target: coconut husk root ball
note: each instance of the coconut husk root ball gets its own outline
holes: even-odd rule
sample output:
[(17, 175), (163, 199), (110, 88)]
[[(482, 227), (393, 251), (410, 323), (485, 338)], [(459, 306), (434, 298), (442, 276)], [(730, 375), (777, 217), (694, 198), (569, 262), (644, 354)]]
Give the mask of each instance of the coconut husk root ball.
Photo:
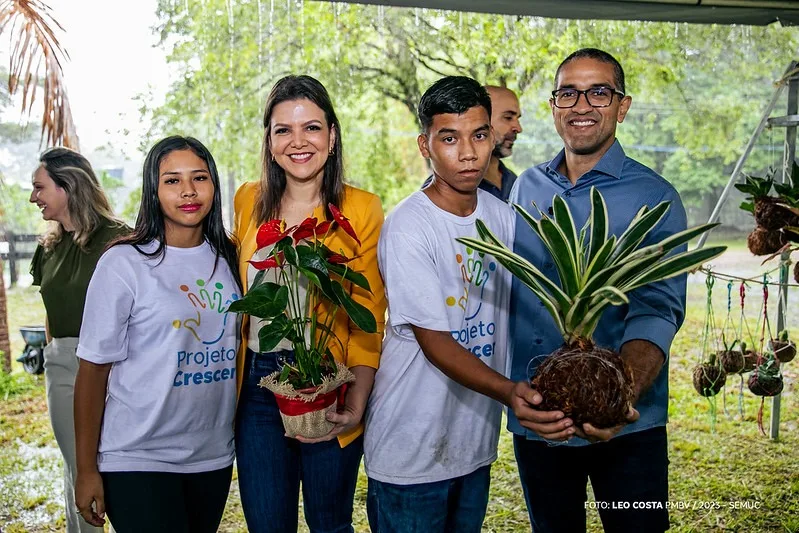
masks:
[(738, 350), (730, 350), (717, 353), (717, 357), (722, 367), (726, 374), (735, 374), (743, 372), (745, 367), (745, 363), (744, 354)]
[(780, 198), (770, 197), (762, 197), (755, 200), (754, 213), (754, 217), (757, 225), (767, 230), (777, 230), (786, 226), (795, 226), (797, 221), (797, 216), (787, 209), (778, 205)]
[(778, 374), (767, 373), (760, 371), (760, 368), (754, 370), (750, 376), (747, 384), (750, 391), (755, 395), (768, 397), (775, 396), (782, 392), (784, 386), (782, 376)]
[(798, 284), (799, 282), (799, 263), (798, 261), (795, 265), (794, 270), (794, 279)]
[(758, 354), (747, 350), (744, 354), (744, 367), (742, 371), (744, 373), (751, 372), (756, 368), (757, 364)]
[(726, 382), (726, 374), (723, 368), (715, 364), (710, 364), (707, 363), (698, 365), (694, 370), (693, 375), (693, 384), (696, 390), (701, 396), (708, 397), (715, 396), (722, 389)]
[(537, 408), (543, 410), (560, 410), (578, 426), (588, 422), (598, 428), (608, 428), (624, 423), (633, 398), (633, 380), (631, 371), (618, 353), (591, 345), (586, 349), (564, 346), (545, 359), (539, 366), (530, 384), (542, 395), (543, 401)]
[(796, 345), (790, 340), (786, 341), (773, 339), (771, 341), (771, 348), (777, 360), (778, 360), (782, 363), (786, 363), (792, 361), (796, 355)]
[(756, 227), (749, 235), (747, 239), (747, 246), (751, 253), (757, 256), (767, 255), (775, 253), (787, 242), (783, 233), (779, 230), (766, 230), (760, 227)]

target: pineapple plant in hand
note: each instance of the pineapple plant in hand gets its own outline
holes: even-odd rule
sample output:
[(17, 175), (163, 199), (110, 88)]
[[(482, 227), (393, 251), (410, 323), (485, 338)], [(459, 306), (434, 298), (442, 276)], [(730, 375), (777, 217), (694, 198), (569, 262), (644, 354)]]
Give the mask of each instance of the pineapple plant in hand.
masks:
[(608, 235), (609, 223), (607, 206), (600, 192), (593, 187), (590, 192), (591, 211), (585, 225), (578, 230), (566, 201), (556, 195), (553, 200), (551, 217), (539, 210), (539, 218), (535, 218), (517, 204), (513, 206), (540, 239), (553, 258), (559, 280), (551, 280), (529, 261), (510, 250), (479, 219), (476, 223), (479, 238), (460, 238), (456, 240), (475, 250), (492, 255), (539, 298), (560, 331), (564, 344), (539, 365), (530, 383), (544, 398), (538, 409), (561, 411), (579, 426), (587, 422), (600, 429), (613, 427), (625, 423), (634, 399), (632, 371), (617, 352), (595, 345), (592, 337), (604, 310), (610, 306), (628, 304), (627, 293), (640, 287), (694, 270), (726, 249), (722, 246), (682, 252), (676, 249), (717, 225), (706, 224), (674, 234), (656, 243), (642, 246), (649, 234), (664, 217), (670, 206), (668, 201), (651, 208), (643, 206), (620, 236)]

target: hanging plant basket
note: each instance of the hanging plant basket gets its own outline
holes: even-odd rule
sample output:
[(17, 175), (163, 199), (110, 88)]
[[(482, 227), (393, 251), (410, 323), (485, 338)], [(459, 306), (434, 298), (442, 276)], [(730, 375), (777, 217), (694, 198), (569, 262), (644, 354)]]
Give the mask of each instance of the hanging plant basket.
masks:
[(321, 385), (313, 387), (297, 390), (290, 383), (280, 380), (280, 372), (276, 372), (262, 378), (258, 385), (275, 394), (276, 399), (286, 433), (290, 437), (302, 436), (306, 438), (319, 438), (330, 432), (335, 425), (327, 420), (326, 414), (337, 409), (339, 404), (343, 402), (347, 384), (354, 381), (355, 377), (345, 365), (337, 362), (337, 371), (334, 375), (325, 377)]
[(717, 354), (717, 357), (723, 369), (726, 374), (735, 374), (742, 373), (746, 367), (745, 356), (740, 350), (725, 350)]
[(782, 392), (784, 384), (782, 375), (779, 369), (779, 365), (775, 359), (770, 357), (767, 361), (761, 364), (752, 371), (747, 384), (749, 389), (754, 395), (764, 397), (776, 396)]
[(711, 363), (705, 363), (697, 366), (693, 372), (693, 383), (694, 387), (699, 394), (704, 397), (712, 397), (719, 393), (726, 383), (726, 374), (723, 368), (717, 364)]

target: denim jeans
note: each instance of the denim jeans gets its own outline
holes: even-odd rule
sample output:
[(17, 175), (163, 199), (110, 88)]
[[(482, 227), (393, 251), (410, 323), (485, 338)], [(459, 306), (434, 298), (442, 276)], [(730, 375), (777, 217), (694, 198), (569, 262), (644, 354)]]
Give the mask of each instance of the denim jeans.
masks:
[(368, 518), (372, 533), (480, 533), (487, 509), (490, 480), (490, 464), (467, 475), (437, 482), (407, 485), (400, 485), (382, 482), (369, 478), (367, 504)]
[(290, 356), (291, 352), (254, 353), (248, 350), (245, 365), (244, 381), (239, 400), (235, 433), (238, 479), (243, 510), (249, 531), (256, 533), (296, 533), (298, 525), (299, 490), (302, 485), (303, 505), (306, 522), (312, 533), (352, 532), (352, 509), (359, 466), (363, 451), (363, 437), (342, 448), (337, 439), (322, 443), (305, 444), (286, 436), (273, 393), (258, 386), (260, 378), (278, 370), (278, 357)]
[(533, 530), (537, 533), (577, 533), (586, 531), (586, 485), (590, 478), (604, 531), (610, 533), (665, 532), (669, 527), (667, 506), (668, 496), (668, 474), (667, 435), (665, 425), (642, 431), (623, 435), (604, 442), (583, 446), (552, 446), (542, 441), (528, 440), (518, 435), (514, 435), (514, 447), (523, 489)]

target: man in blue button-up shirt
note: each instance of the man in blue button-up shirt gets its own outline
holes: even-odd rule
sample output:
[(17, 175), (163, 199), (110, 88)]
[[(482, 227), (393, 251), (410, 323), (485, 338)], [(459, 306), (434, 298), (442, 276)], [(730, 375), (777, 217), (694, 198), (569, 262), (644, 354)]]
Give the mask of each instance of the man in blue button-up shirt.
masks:
[[(606, 309), (594, 336), (596, 344), (620, 351), (634, 374), (635, 400), (626, 425), (601, 431), (587, 424), (578, 428), (560, 412), (538, 411), (523, 421), (510, 412), (508, 426), (512, 432), (521, 479), (535, 533), (585, 531), (586, 483), (590, 478), (605, 531), (655, 532), (668, 530), (668, 466), (666, 432), (668, 397), (668, 357), (670, 345), (685, 316), (685, 275), (638, 289), (629, 295), (630, 304)], [(532, 202), (546, 212), (557, 193), (567, 202), (579, 228), (590, 214), (589, 188), (597, 187), (607, 201), (611, 234), (620, 235), (643, 204), (652, 207), (663, 201), (671, 201), (671, 208), (643, 246), (685, 229), (687, 219), (677, 191), (652, 170), (626, 156), (615, 135), (617, 124), (623, 122), (632, 100), (625, 93), (623, 69), (611, 55), (596, 49), (583, 49), (569, 56), (557, 70), (551, 106), (556, 129), (564, 142), (564, 149), (552, 160), (521, 173), (512, 191), (510, 200), (530, 210)], [(511, 309), (512, 362), (511, 380), (527, 380), (534, 356), (550, 354), (564, 342), (551, 317), (531, 291), (514, 279)], [(549, 278), (558, 279), (551, 256), (526, 223), (518, 219), (514, 250), (534, 262)]]

